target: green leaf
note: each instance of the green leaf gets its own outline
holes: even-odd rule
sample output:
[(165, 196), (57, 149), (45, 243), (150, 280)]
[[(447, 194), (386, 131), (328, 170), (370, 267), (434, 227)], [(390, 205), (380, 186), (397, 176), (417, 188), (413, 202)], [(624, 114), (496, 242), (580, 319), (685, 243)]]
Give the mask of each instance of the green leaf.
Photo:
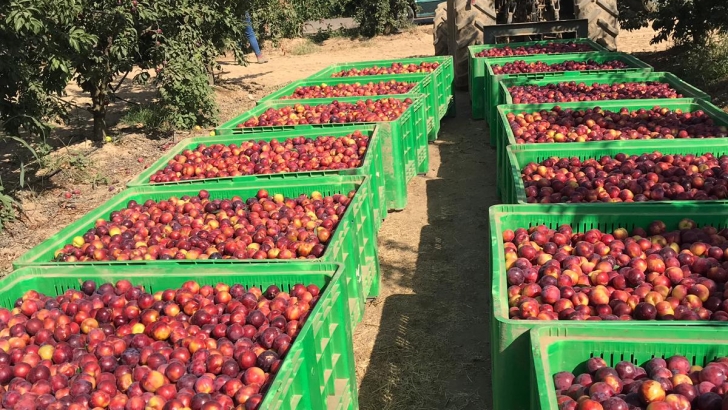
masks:
[(40, 158), (36, 151), (23, 139), (19, 137), (13, 136), (7, 136), (7, 138), (9, 138), (19, 143), (29, 150), (38, 161), (40, 161)]

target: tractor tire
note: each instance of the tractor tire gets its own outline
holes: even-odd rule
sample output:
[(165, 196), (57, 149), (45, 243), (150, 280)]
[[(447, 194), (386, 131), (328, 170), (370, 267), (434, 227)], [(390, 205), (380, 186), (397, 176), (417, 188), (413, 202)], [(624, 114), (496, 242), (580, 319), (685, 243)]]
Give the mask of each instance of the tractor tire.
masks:
[(575, 15), (577, 19), (588, 19), (588, 34), (590, 39), (606, 47), (611, 50), (617, 50), (617, 42), (616, 40), (620, 30), (618, 18), (619, 14), (617, 4), (617, 0), (577, 0), (575, 3)]
[(496, 24), (495, 15), (494, 0), (451, 0), (454, 7), (448, 9), (448, 32), (449, 48), (454, 60), (455, 78), (454, 85), (460, 89), (467, 89), (469, 82), (469, 46), (483, 43), (483, 32), (478, 26), (486, 26)]
[(447, 12), (446, 8), (447, 4), (446, 2), (442, 2), (437, 6), (433, 20), (433, 41), (435, 56), (446, 56), (450, 55), (448, 47)]

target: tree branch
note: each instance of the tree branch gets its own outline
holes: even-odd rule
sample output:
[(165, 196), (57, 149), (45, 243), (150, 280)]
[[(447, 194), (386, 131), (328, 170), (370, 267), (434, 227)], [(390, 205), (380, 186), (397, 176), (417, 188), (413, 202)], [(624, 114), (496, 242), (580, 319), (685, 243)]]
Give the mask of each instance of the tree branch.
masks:
[(130, 72), (130, 70), (126, 72), (125, 72), (123, 76), (119, 82), (116, 87), (112, 87), (112, 94), (117, 92), (123, 82), (127, 77)]

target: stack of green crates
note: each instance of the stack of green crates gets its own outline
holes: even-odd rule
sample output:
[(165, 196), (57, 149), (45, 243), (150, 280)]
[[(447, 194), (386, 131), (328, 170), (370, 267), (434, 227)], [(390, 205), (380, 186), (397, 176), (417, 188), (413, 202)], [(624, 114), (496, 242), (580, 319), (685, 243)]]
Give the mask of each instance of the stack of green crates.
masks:
[[(353, 175), (368, 176), (371, 185), (370, 194), (370, 200), (374, 216), (375, 231), (378, 231), (387, 214), (386, 191), (382, 153), (381, 140), (378, 128), (372, 124), (359, 125), (322, 129), (288, 130), (257, 135), (253, 134), (232, 135), (213, 137), (197, 137), (183, 140), (126, 185), (130, 187), (184, 185), (192, 184), (226, 182), (230, 184), (243, 184), (271, 180), (300, 180), (316, 176), (343, 175)], [(158, 171), (164, 169), (173, 158), (186, 150), (194, 150), (201, 144), (208, 146), (219, 144), (227, 145), (234, 144), (239, 145), (244, 141), (251, 140), (268, 142), (275, 140), (281, 142), (288, 138), (302, 137), (314, 139), (325, 134), (328, 136), (341, 137), (349, 135), (358, 130), (368, 137), (370, 141), (361, 166), (351, 169), (316, 171), (306, 171), (272, 174), (262, 174), (189, 180), (165, 183), (150, 183), (150, 177)]]
[[(414, 83), (414, 87), (406, 94), (358, 96), (361, 99), (370, 99), (375, 100), (380, 98), (408, 96), (412, 98), (416, 95), (421, 94), (425, 96), (427, 117), (426, 121), (428, 140), (432, 141), (436, 140), (440, 125), (440, 118), (437, 111), (438, 107), (434, 102), (434, 96), (432, 93), (434, 89), (433, 77), (428, 73), (417, 74), (372, 76), (362, 77), (350, 77), (319, 79), (308, 79), (296, 81), (274, 92), (259, 100), (259, 103), (270, 101), (286, 99), (293, 94), (298, 87), (315, 86), (319, 86), (323, 84), (330, 86), (335, 86), (341, 84), (353, 84), (357, 83), (361, 84), (385, 82), (392, 81), (408, 83)], [(304, 99), (290, 99), (290, 101), (303, 102), (308, 101)]]
[(592, 48), (594, 53), (609, 53), (608, 49), (589, 39), (557, 39), (551, 40), (502, 44), (472, 45), (468, 47), (469, 51), (469, 84), (471, 103), (472, 119), (485, 119), (484, 114), (485, 94), (480, 90), (484, 90), (485, 85), (486, 67), (486, 62), (490, 61), (495, 62), (504, 57), (475, 57), (479, 52), (492, 49), (508, 47), (515, 49), (519, 47), (527, 47), (537, 45), (542, 45), (552, 43), (566, 43), (587, 44)]
[[(264, 289), (273, 284), (287, 292), (297, 283), (318, 285), (322, 291), (266, 394), (260, 409), (320, 409), (355, 410), (359, 408), (353, 348), (353, 329), (363, 319), (365, 300), (379, 295), (381, 278), (377, 244), (377, 232), (388, 210), (405, 208), (407, 201), (407, 183), (419, 173), (427, 173), (429, 165), (428, 141), (436, 139), (442, 117), (454, 112), (452, 83), (454, 76), (452, 57), (430, 57), (333, 65), (308, 79), (293, 83), (263, 98), (255, 108), (218, 127), (214, 137), (197, 137), (184, 140), (127, 184), (126, 189), (29, 251), (14, 262), (15, 271), (0, 281), (0, 305), (9, 309), (30, 289), (49, 295), (60, 295), (70, 289), (79, 289), (83, 281), (111, 282), (126, 279), (150, 292), (178, 288), (189, 279), (206, 286), (221, 283)], [(324, 195), (355, 193), (328, 242), (322, 257), (315, 259), (267, 259), (129, 260), (119, 261), (57, 262), (56, 251), (93, 228), (98, 220), (108, 220), (112, 212), (125, 208), (130, 201), (142, 202), (197, 195), (202, 189), (213, 199), (253, 197), (262, 190), (292, 198), (317, 191)], [(149, 179), (167, 166), (174, 157), (199, 146), (240, 144), (247, 140), (268, 141), (299, 137), (315, 139), (320, 136), (344, 137), (358, 130), (370, 138), (361, 166), (352, 169), (206, 178), (153, 184)], [(352, 103), (383, 98), (412, 99), (412, 105), (398, 118), (388, 122), (316, 124), (241, 128), (243, 122), (268, 110), (294, 106), (328, 104), (335, 101)], [(284, 99), (301, 86), (363, 83), (393, 81), (415, 83), (407, 94), (319, 99)], [(332, 74), (345, 69), (436, 61), (440, 67), (429, 73), (331, 78)]]
[[(524, 57), (509, 57), (494, 59), (488, 59), (485, 63), (484, 88), (482, 91), (485, 96), (483, 107), (484, 111), (484, 117), (490, 125), (491, 133), (490, 145), (495, 146), (493, 131), (498, 125), (497, 120), (497, 107), (505, 103), (501, 95), (500, 82), (505, 80), (520, 79), (552, 79), (552, 82), (567, 81), (572, 81), (585, 75), (607, 75), (619, 73), (646, 72), (654, 71), (652, 67), (630, 55), (618, 53), (576, 53), (574, 54), (550, 55), (540, 55)], [(502, 74), (496, 75), (493, 70), (493, 65), (501, 65), (517, 61), (524, 61), (528, 63), (542, 62), (550, 65), (570, 61), (587, 61), (590, 60), (603, 63), (610, 61), (620, 61), (627, 64), (628, 68), (608, 70), (568, 71), (519, 74)]]
[[(673, 74), (662, 72), (642, 72), (635, 73), (586, 74), (578, 78), (560, 79), (551, 77), (538, 79), (524, 78), (509, 79), (500, 82), (501, 101), (503, 101), (503, 105), (514, 105), (509, 88), (516, 86), (543, 86), (567, 81), (588, 84), (610, 84), (630, 82), (658, 82), (668, 84), (682, 96), (678, 99), (688, 99), (710, 101), (710, 96), (703, 91), (681, 80)], [(500, 151), (505, 138), (503, 132), (504, 124), (497, 113), (491, 128), (491, 138), (495, 140), (495, 147)], [(583, 101), (584, 104), (601, 105), (604, 101)], [(623, 100), (629, 103), (636, 100)], [(553, 105), (560, 105), (565, 103), (553, 103)]]
[[(429, 88), (425, 90), (428, 96), (427, 105), (436, 107), (437, 117), (440, 119), (447, 115), (454, 116), (454, 96), (453, 92), (454, 70), (453, 60), (451, 56), (438, 56), (436, 57), (425, 57), (409, 58), (390, 60), (381, 60), (351, 63), (345, 63), (335, 64), (328, 67), (309, 77), (308, 79), (331, 79), (332, 75), (344, 70), (369, 68), (376, 67), (388, 67), (395, 63), (408, 64), (417, 64), (425, 62), (434, 62), (439, 63), (439, 67), (432, 72), (422, 74), (429, 74), (430, 78), (429, 84)], [(374, 81), (382, 76), (375, 75), (373, 76), (341, 77), (333, 77), (334, 78), (345, 78), (358, 79), (361, 81)], [(397, 77), (410, 74), (400, 74), (393, 77)], [(439, 128), (439, 122), (435, 125)]]
[[(425, 95), (414, 95), (413, 103), (400, 117), (392, 121), (376, 123), (381, 141), (382, 156), (384, 164), (384, 173), (387, 203), (387, 209), (402, 210), (407, 204), (407, 183), (419, 173), (426, 173), (429, 166), (429, 154), (426, 127)], [(264, 126), (244, 128), (238, 126), (248, 119), (260, 115), (269, 109), (277, 109), (299, 105), (311, 105), (328, 104), (334, 101), (353, 103), (360, 101), (361, 97), (346, 97), (335, 99), (289, 100), (266, 101), (245, 113), (223, 124), (215, 130), (218, 135), (248, 135), (252, 134), (261, 135), (267, 133), (289, 130), (318, 130), (324, 133), (329, 132), (334, 128), (352, 124), (315, 124), (284, 126)], [(388, 96), (387, 98), (402, 98)]]
[[(520, 151), (536, 151), (555, 154), (562, 148), (575, 145), (598, 148), (606, 148), (613, 144), (638, 147), (644, 144), (650, 144), (650, 140), (620, 141), (608, 141), (577, 143), (549, 143), (517, 144), (515, 137), (507, 119), (508, 114), (532, 113), (552, 109), (556, 106), (566, 109), (583, 110), (599, 107), (603, 109), (617, 112), (623, 108), (627, 108), (630, 112), (642, 109), (650, 110), (656, 106), (686, 112), (703, 111), (711, 117), (717, 125), (728, 126), (728, 114), (716, 106), (704, 100), (688, 99), (657, 99), (653, 100), (628, 100), (596, 101), (565, 103), (533, 104), (505, 105), (498, 107), (499, 126), (500, 128), (497, 148), (497, 176), (498, 190), (502, 200), (506, 202), (514, 200), (512, 170), (505, 146), (511, 146)], [(660, 140), (659, 144), (666, 146), (677, 143), (684, 144), (693, 144), (695, 139), (685, 140), (681, 139), (667, 140)], [(586, 81), (583, 76), (581, 81)]]
[[(346, 270), (345, 285), (351, 289), (350, 295), (358, 296), (351, 299), (349, 308), (352, 327), (361, 321), (366, 298), (379, 296), (380, 271), (376, 238), (369, 195), (370, 186), (368, 177), (354, 176), (329, 176), (324, 177), (312, 177), (299, 180), (281, 180), (257, 181), (253, 184), (236, 185), (222, 182), (205, 184), (156, 187), (140, 187), (130, 188), (115, 196), (26, 253), (14, 262), (14, 268), (29, 266), (65, 266), (69, 264), (54, 261), (56, 251), (72, 241), (75, 236), (82, 235), (94, 226), (97, 219), (107, 219), (111, 212), (124, 208), (131, 199), (143, 204), (147, 200), (165, 200), (173, 196), (196, 195), (201, 189), (208, 190), (211, 199), (229, 198), (236, 195), (245, 198), (254, 197), (261, 188), (271, 193), (280, 193), (290, 198), (317, 191), (324, 195), (347, 194), (354, 189), (356, 193), (333, 233), (321, 258), (306, 260), (311, 263), (332, 262), (344, 264)], [(194, 266), (203, 277), (211, 269), (226, 266), (230, 269), (253, 264), (284, 265), (300, 261), (296, 259), (289, 260), (217, 259), (197, 260), (113, 261), (79, 263), (78, 265), (98, 267), (146, 266), (151, 265), (174, 269), (181, 265)]]
[(289, 264), (252, 264), (245, 266), (215, 265), (202, 270), (196, 265), (80, 266), (37, 266), (20, 268), (0, 281), (0, 305), (10, 310), (16, 302), (26, 291), (34, 290), (50, 296), (62, 295), (67, 289), (79, 289), (84, 280), (96, 280), (99, 284), (126, 279), (152, 293), (162, 290), (178, 288), (186, 281), (196, 281), (201, 285), (240, 284), (247, 288), (254, 286), (264, 290), (272, 284), (289, 293), (295, 284), (314, 284), (323, 289), (320, 297), (292, 345), (261, 404), (261, 409), (285, 409), (289, 410), (320, 409), (358, 410), (357, 386), (351, 327), (347, 301), (350, 297), (345, 282), (345, 266), (335, 264), (294, 262)]
[[(537, 407), (530, 407), (530, 396), (524, 393), (536, 390), (535, 382), (531, 379), (531, 351), (537, 347), (531, 345), (530, 334), (541, 329), (556, 326), (561, 334), (580, 331), (585, 334), (618, 335), (624, 321), (560, 321), (555, 324), (549, 321), (509, 319), (508, 288), (504, 258), (505, 251), (502, 232), (507, 229), (512, 230), (542, 225), (555, 229), (564, 224), (571, 226), (576, 233), (594, 229), (610, 232), (619, 227), (631, 230), (637, 227), (647, 229), (654, 220), (661, 220), (671, 228), (688, 215), (700, 226), (711, 225), (719, 229), (728, 228), (728, 204), (701, 204), (684, 202), (671, 204), (626, 204), (622, 206), (611, 204), (597, 204), (589, 206), (573, 204), (517, 205), (497, 205), (490, 208), (490, 220), (492, 284), (491, 350), (494, 410), (529, 410)], [(705, 322), (680, 321), (671, 323), (675, 332), (685, 326), (705, 325)], [(662, 326), (671, 326), (662, 322), (649, 322), (653, 329), (657, 330)], [(543, 409), (553, 410), (554, 406)]]

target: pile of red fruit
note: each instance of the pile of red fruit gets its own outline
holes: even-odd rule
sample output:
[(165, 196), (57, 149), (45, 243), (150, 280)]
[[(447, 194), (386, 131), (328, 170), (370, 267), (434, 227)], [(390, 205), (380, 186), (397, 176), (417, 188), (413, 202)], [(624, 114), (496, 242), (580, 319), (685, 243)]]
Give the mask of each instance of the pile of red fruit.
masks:
[(180, 289), (159, 291), (152, 295), (122, 279), (115, 286), (107, 282), (98, 287), (94, 281), (83, 282), (82, 290), (68, 290), (62, 296), (49, 297), (30, 290), (17, 301), (13, 310), (0, 309), (0, 400), (3, 409), (40, 409), (45, 410), (107, 408), (112, 410), (177, 409), (188, 408), (194, 410), (257, 409), (308, 315), (319, 298), (319, 287), (296, 284), (289, 294), (272, 285), (264, 293), (253, 287), (246, 289), (240, 285), (201, 286), (195, 282), (186, 282)]
[(718, 230), (710, 225), (698, 229), (694, 221), (686, 219), (679, 222), (677, 230), (668, 231), (664, 223), (658, 220), (650, 224), (647, 231), (637, 227), (630, 234), (622, 227), (610, 234), (594, 229), (576, 234), (569, 225), (564, 225), (555, 230), (542, 225), (527, 229), (507, 230), (503, 232), (510, 318), (528, 320), (670, 320), (693, 321), (703, 320), (728, 321), (728, 289), (724, 286), (728, 278), (728, 229)]
[(496, 57), (519, 56), (543, 54), (560, 54), (586, 52), (591, 52), (595, 50), (590, 45), (585, 43), (565, 42), (559, 43), (557, 42), (551, 42), (544, 44), (538, 44), (526, 46), (520, 46), (513, 48), (507, 45), (503, 47), (496, 47), (480, 51), (474, 57)]
[(725, 200), (728, 196), (728, 156), (724, 155), (716, 157), (710, 153), (699, 155), (666, 155), (656, 152), (651, 154), (635, 155), (628, 155), (621, 153), (614, 156), (603, 156), (599, 159), (591, 158), (587, 159), (551, 157), (539, 163), (531, 162), (522, 169), (522, 177), (528, 202), (553, 203), (568, 202), (572, 203), (589, 202), (637, 202), (671, 200)]
[(320, 136), (314, 139), (302, 137), (289, 138), (282, 142), (273, 139), (269, 142), (250, 140), (237, 145), (214, 144), (209, 146), (201, 144), (194, 150), (187, 149), (170, 160), (167, 166), (150, 177), (150, 182), (155, 183), (248, 175), (347, 169), (359, 167), (362, 163), (369, 143), (369, 137), (356, 130), (353, 134), (344, 137)]
[(549, 72), (572, 71), (612, 70), (630, 68), (627, 64), (621, 61), (617, 60), (600, 63), (593, 60), (577, 61), (572, 60), (553, 64), (548, 64), (540, 61), (532, 62), (528, 62), (521, 60), (509, 62), (502, 65), (498, 64), (493, 64), (492, 69), (495, 75), (506, 74), (515, 74), (532, 73)]
[(315, 191), (309, 196), (301, 195), (293, 199), (277, 194), (270, 196), (266, 190), (260, 190), (256, 197), (245, 200), (237, 196), (227, 199), (212, 199), (207, 191), (203, 190), (196, 196), (174, 197), (156, 202), (150, 199), (141, 204), (131, 200), (125, 209), (112, 212), (109, 220), (97, 219), (95, 226), (56, 252), (56, 260), (61, 262), (123, 260), (222, 259), (272, 259), (319, 258), (355, 193), (351, 191), (348, 195), (323, 196)]
[(684, 97), (666, 83), (654, 82), (628, 82), (609, 84), (601, 84), (597, 83), (590, 85), (583, 83), (577, 83), (572, 81), (545, 85), (541, 86), (537, 85), (514, 86), (507, 88), (514, 104), (536, 104), (556, 102), (569, 102), (611, 100), (654, 99), (671, 99)]
[(587, 372), (575, 376), (572, 372), (558, 372), (553, 377), (559, 410), (720, 410), (728, 408), (728, 358), (721, 357), (703, 366), (691, 364), (690, 360), (683, 356), (677, 355), (665, 359), (656, 357), (648, 361), (642, 366), (636, 366), (628, 361), (620, 361), (613, 367), (609, 367), (605, 360), (599, 357), (593, 357), (585, 363)]
[(728, 128), (716, 125), (713, 119), (703, 111), (687, 112), (658, 107), (649, 110), (641, 109), (630, 112), (626, 107), (616, 112), (605, 110), (599, 107), (578, 110), (557, 108), (531, 113), (507, 113), (507, 120), (515, 138), (517, 144), (532, 143), (550, 143), (625, 140), (695, 138), (722, 138), (728, 136)]
[(333, 98), (359, 96), (372, 96), (398, 94), (405, 94), (411, 91), (417, 84), (391, 80), (389, 81), (382, 81), (377, 83), (371, 82), (363, 84), (359, 83), (328, 85), (324, 83), (312, 86), (303, 86), (297, 87), (292, 95), (281, 97), (281, 99), (302, 99), (325, 98)]
[(265, 126), (276, 126), (308, 124), (348, 123), (361, 122), (385, 122), (392, 121), (400, 117), (413, 102), (410, 98), (401, 99), (389, 98), (361, 101), (353, 103), (334, 101), (328, 104), (322, 104), (314, 106), (301, 104), (297, 104), (276, 109), (270, 108), (260, 115), (249, 119), (237, 125), (238, 128)]
[(405, 74), (430, 73), (436, 70), (441, 65), (437, 62), (423, 62), (418, 64), (412, 63), (407, 64), (399, 63), (394, 63), (387, 67), (374, 66), (361, 69), (354, 68), (340, 71), (331, 75), (331, 77), (352, 77), (361, 76), (382, 75)]

